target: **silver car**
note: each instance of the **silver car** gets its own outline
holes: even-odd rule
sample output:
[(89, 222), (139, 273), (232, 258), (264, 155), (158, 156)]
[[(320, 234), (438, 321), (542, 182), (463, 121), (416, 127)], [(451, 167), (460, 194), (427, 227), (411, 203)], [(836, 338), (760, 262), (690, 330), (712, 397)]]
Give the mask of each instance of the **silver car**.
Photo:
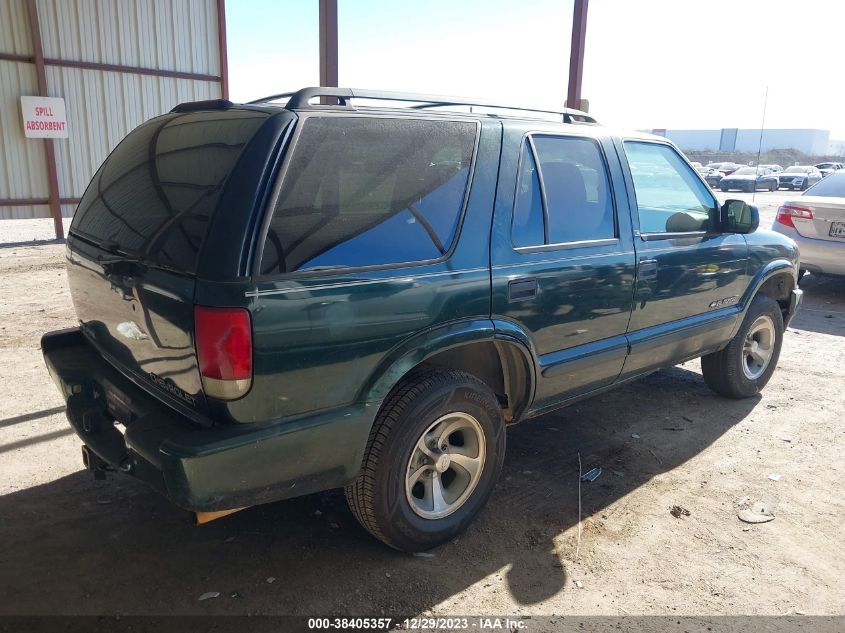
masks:
[(811, 272), (845, 276), (845, 172), (832, 174), (819, 182), (800, 195), (780, 205), (773, 227), (774, 230), (792, 238), (799, 245), (802, 270)]

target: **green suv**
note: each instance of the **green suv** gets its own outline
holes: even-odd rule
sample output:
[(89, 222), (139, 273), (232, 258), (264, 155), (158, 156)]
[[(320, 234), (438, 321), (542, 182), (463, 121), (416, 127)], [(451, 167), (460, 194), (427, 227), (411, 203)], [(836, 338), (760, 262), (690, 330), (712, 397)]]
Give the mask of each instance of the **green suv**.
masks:
[(785, 327), (802, 297), (797, 285), (798, 250), (788, 237), (758, 229), (758, 210), (738, 200), (719, 205), (707, 185), (677, 149), (663, 137), (611, 133), (581, 111), (542, 112), (432, 96), (330, 88), (308, 88), (243, 106), (220, 100), (185, 104), (138, 127), (117, 146), (93, 178), (77, 209), (67, 239), (67, 274), (80, 327), (44, 335), (42, 345), (48, 369), (67, 402), (67, 416), (83, 443), (83, 462), (99, 477), (113, 470), (143, 479), (202, 522), (245, 507), (343, 486), (354, 515), (372, 534), (394, 548), (412, 551), (430, 548), (463, 530), (488, 500), (504, 462), (506, 426), (545, 413), (665, 367), (700, 356), (706, 384), (727, 397), (752, 397), (766, 384), (776, 366)]

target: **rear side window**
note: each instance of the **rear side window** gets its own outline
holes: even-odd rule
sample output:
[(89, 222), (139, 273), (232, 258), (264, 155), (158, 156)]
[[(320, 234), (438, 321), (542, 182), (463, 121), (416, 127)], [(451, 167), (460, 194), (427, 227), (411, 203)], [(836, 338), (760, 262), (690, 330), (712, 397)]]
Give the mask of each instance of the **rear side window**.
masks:
[(548, 136), (534, 135), (525, 144), (521, 171), (515, 204), (512, 231), (514, 245), (518, 247), (547, 244), (558, 244), (614, 238), (616, 236), (614, 207), (605, 163), (598, 145), (593, 139), (564, 136)]
[(284, 178), (268, 229), (260, 267), (262, 274), (287, 273), (312, 269), (374, 266), (432, 260), (446, 255), (454, 242), (466, 196), (478, 125), (470, 122), (352, 117), (316, 117), (306, 120)]
[(124, 139), (108, 157), (85, 192), (71, 226), (71, 232), (92, 239), (108, 248), (143, 257), (149, 261), (194, 274), (196, 270), (198, 255), (222, 190), (244, 147), (267, 117), (264, 112), (230, 111), (224, 112), (197, 112), (156, 118), (138, 127)]

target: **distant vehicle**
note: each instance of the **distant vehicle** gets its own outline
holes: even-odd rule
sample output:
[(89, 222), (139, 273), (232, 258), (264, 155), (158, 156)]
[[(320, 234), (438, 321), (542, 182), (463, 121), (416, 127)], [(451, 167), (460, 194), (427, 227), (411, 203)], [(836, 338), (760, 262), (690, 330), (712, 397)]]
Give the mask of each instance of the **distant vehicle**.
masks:
[(797, 189), (804, 191), (822, 179), (822, 175), (818, 169), (814, 166), (792, 166), (787, 168), (778, 175), (779, 181), (779, 188), (787, 188), (793, 190)]
[(818, 182), (800, 196), (785, 202), (779, 209), (773, 226), (774, 230), (790, 237), (798, 244), (801, 256), (800, 275), (809, 270), (817, 274), (821, 273), (845, 276), (845, 169), (837, 172)]
[(845, 169), (845, 165), (843, 163), (833, 162), (826, 162), (817, 164), (815, 166), (819, 171), (822, 175), (822, 177), (825, 177), (839, 171)]
[(773, 173), (779, 173), (783, 171), (783, 167), (777, 164), (762, 164), (758, 166), (761, 168), (766, 168), (770, 169)]
[(722, 178), (719, 184), (721, 191), (726, 192), (732, 189), (738, 189), (742, 191), (751, 192), (761, 189), (769, 191), (776, 191), (779, 186), (779, 179), (770, 169), (762, 167), (742, 167), (730, 175)]
[(718, 169), (714, 168), (710, 168), (704, 176), (704, 178), (708, 185), (712, 188), (718, 187), (721, 181), (725, 176), (724, 172), (723, 172)]
[(706, 165), (707, 170), (717, 170), (727, 175), (743, 166), (732, 162), (711, 162)]
[(723, 177), (732, 173), (742, 166), (731, 162), (713, 162), (705, 166), (706, 171), (703, 175), (707, 183), (713, 188), (718, 187), (720, 182)]
[(709, 172), (709, 169), (701, 164), (700, 162), (694, 161), (690, 163), (696, 171), (703, 177)]

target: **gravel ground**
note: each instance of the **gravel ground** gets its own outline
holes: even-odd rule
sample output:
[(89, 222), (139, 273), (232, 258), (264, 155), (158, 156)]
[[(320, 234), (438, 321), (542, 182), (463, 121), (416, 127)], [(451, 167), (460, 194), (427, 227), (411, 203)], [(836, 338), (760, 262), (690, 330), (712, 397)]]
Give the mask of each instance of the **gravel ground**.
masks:
[[(30, 242), (50, 242), (55, 240), (54, 224), (52, 218), (39, 218), (37, 219), (0, 219), (0, 246), (23, 244)], [(72, 218), (63, 218), (63, 224), (66, 235)]]
[[(0, 373), (6, 390), (0, 408), (0, 614), (490, 614), (532, 615), (647, 614), (845, 614), (845, 556), (842, 446), (845, 439), (845, 280), (807, 276), (805, 306), (787, 333), (779, 368), (761, 397), (740, 401), (725, 400), (710, 393), (701, 380), (698, 362), (690, 362), (510, 430), (504, 474), (488, 506), (466, 534), (432, 552), (433, 557), (411, 557), (384, 548), (359, 527), (335, 491), (254, 508), (196, 528), (187, 515), (132, 478), (114, 476), (98, 482), (81, 469), (80, 444), (63, 418), (61, 401), (44, 368), (39, 349), (41, 333), (75, 323), (63, 269), (63, 245), (10, 246), (8, 227), (27, 221), (3, 221), (0, 272)], [(740, 506), (757, 499), (771, 505), (775, 520), (751, 526), (736, 519)], [(578, 502), (578, 455), (585, 466), (601, 465), (601, 478), (581, 486), (580, 548)], [(676, 519), (669, 511), (676, 504), (690, 511)], [(219, 598), (198, 602), (201, 593), (219, 591)], [(16, 236), (35, 230), (25, 225)]]

